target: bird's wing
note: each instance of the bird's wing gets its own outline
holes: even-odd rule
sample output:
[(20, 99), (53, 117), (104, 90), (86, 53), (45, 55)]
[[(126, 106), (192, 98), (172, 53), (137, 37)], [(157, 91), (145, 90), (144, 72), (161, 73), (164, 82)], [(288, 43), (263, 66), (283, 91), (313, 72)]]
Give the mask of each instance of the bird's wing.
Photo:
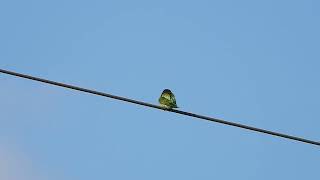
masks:
[(171, 97), (171, 99), (174, 104), (176, 104), (176, 100), (174, 94), (172, 92)]

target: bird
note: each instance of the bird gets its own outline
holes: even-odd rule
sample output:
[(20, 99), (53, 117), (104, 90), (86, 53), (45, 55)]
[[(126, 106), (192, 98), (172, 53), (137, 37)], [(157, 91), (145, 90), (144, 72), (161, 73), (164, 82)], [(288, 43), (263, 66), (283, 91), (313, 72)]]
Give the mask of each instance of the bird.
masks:
[(159, 99), (159, 101), (160, 105), (166, 108), (170, 109), (174, 108), (178, 108), (174, 94), (168, 89), (164, 89)]

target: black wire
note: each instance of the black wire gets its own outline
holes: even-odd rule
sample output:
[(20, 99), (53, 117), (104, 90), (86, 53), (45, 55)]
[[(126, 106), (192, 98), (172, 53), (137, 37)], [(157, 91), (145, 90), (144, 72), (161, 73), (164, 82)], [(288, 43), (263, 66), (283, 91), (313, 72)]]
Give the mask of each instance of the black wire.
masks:
[(204, 116), (188, 112), (178, 110), (174, 109), (167, 109), (163, 107), (156, 105), (131, 99), (123, 97), (113, 95), (88, 89), (61, 83), (44, 79), (31, 76), (14, 72), (1, 69), (0, 68), (0, 72), (6, 74), (28, 79), (45, 83), (62, 87), (71, 89), (88, 93), (106, 97), (115, 99), (140, 105), (149, 107), (159, 109), (176, 113), (201, 119), (214, 122), (232, 126), (241, 128), (258, 132), (267, 134), (284, 138), (302, 142), (315, 145), (320, 146), (320, 142), (310, 140), (302, 138), (284, 134), (267, 130), (262, 129), (249, 126), (236, 123), (223, 120), (215, 118)]

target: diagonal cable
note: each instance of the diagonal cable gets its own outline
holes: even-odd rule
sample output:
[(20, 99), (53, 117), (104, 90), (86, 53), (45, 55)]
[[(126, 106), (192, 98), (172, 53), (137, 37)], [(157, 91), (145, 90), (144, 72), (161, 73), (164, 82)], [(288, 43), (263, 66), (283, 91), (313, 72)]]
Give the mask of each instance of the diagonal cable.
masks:
[(223, 120), (206, 116), (196, 114), (184, 111), (173, 109), (167, 109), (160, 106), (144, 102), (131, 99), (110, 94), (97, 91), (83, 88), (58, 82), (53, 81), (36, 77), (19, 73), (6, 70), (0, 69), (0, 72), (6, 74), (15, 76), (40, 82), (57, 86), (84, 92), (92, 94), (106, 97), (123, 101), (131, 103), (149, 107), (167, 111), (192, 117), (223, 124), (240, 128), (271, 135), (284, 138), (302, 142), (315, 145), (320, 146), (320, 142), (310, 140), (298, 137), (285, 134), (267, 130), (250, 126)]

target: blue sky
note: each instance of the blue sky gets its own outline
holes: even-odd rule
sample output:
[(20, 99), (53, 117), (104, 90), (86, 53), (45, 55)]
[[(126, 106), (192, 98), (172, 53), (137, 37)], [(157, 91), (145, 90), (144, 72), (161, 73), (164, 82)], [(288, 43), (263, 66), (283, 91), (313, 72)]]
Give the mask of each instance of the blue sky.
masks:
[[(0, 68), (28, 74), (156, 104), (161, 91), (167, 87), (175, 93), (178, 105), (183, 110), (210, 116), (319, 141), (320, 71), (319, 50), (320, 46), (319, 1), (311, 1), (169, 1), (12, 1), (0, 1)], [(289, 179), (293, 180), (314, 179), (319, 176), (320, 154), (319, 147), (217, 124), (175, 114), (42, 84), (0, 74), (0, 179), (22, 180), (47, 179), (78, 179), (233, 179)]]

